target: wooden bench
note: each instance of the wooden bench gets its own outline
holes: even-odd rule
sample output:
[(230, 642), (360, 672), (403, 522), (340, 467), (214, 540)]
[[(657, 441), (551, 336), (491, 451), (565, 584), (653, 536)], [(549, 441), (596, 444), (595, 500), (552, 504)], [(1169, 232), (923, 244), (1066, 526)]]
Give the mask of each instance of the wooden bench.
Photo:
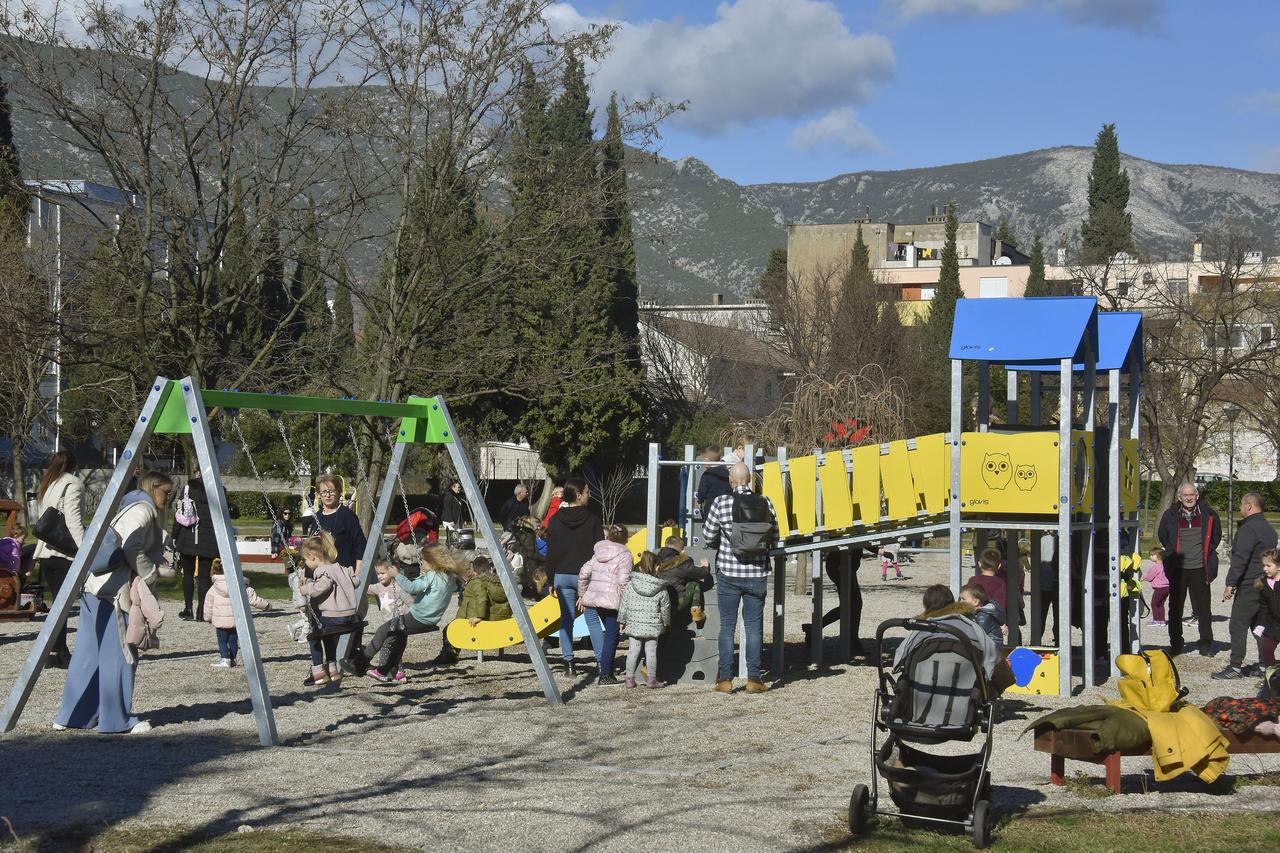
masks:
[[(1048, 727), (1043, 727), (1035, 731), (1034, 749), (1050, 754), (1050, 782), (1060, 786), (1064, 784), (1065, 760), (1070, 759), (1103, 765), (1105, 769), (1105, 786), (1112, 793), (1121, 793), (1121, 757), (1126, 756), (1142, 756), (1150, 754), (1150, 747), (1104, 753), (1095, 753), (1090, 731), (1078, 729), (1055, 730)], [(1230, 755), (1280, 753), (1280, 739), (1251, 734), (1238, 736), (1223, 730), (1222, 735), (1226, 739)]]

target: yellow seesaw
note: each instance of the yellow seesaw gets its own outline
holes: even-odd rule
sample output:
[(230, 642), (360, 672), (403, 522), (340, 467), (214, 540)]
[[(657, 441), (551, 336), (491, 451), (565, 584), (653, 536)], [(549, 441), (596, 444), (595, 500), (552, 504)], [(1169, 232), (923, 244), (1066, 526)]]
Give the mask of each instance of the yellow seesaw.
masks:
[[(456, 619), (450, 622), (446, 629), (446, 637), (455, 648), (468, 650), (493, 651), (521, 644), (524, 640), (516, 620), (511, 618), (497, 621), (480, 621), (473, 627), (466, 619)], [(555, 594), (543, 598), (527, 610), (538, 637), (544, 637), (559, 628), (560, 618), (560, 606)]]

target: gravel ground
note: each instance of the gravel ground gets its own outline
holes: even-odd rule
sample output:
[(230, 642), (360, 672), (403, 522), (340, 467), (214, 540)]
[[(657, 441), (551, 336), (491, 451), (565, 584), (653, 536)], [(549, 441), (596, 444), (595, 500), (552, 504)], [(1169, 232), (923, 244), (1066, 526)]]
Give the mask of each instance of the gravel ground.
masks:
[[(219, 832), (245, 825), (326, 831), (425, 848), (600, 849), (698, 847), (734, 851), (805, 847), (818, 843), (818, 828), (845, 809), (852, 784), (870, 780), (869, 723), (875, 669), (865, 665), (805, 669), (799, 624), (807, 619), (809, 597), (790, 595), (787, 602), (790, 670), (769, 694), (722, 696), (701, 685), (654, 690), (597, 687), (587, 677), (559, 680), (566, 704), (548, 708), (526, 659), (431, 667), (427, 662), (439, 649), (439, 634), (412, 640), (407, 661), (411, 682), (395, 687), (350, 678), (338, 689), (305, 689), (305, 648), (288, 640), (284, 626), (296, 617), (278, 612), (255, 617), (283, 747), (259, 748), (241, 669), (211, 670), (216, 653), (212, 627), (173, 619), (179, 607), (170, 603), (160, 652), (146, 655), (138, 670), (135, 711), (156, 726), (148, 735), (115, 736), (53, 731), (50, 726), (63, 681), (60, 671), (47, 671), (37, 685), (17, 730), (1, 738), (0, 810), (21, 834), (58, 825), (152, 820)], [(1152, 793), (1086, 799), (1047, 784), (1048, 757), (1034, 751), (1021, 729), (1044, 710), (1115, 694), (1105, 686), (1073, 699), (1014, 696), (1002, 702), (992, 766), (996, 806), (1005, 811), (1049, 807), (1113, 810), (1258, 810), (1274, 808), (1276, 788), (1244, 785), (1232, 794), (1210, 794), (1192, 776), (1155, 786), (1147, 758), (1124, 759), (1125, 789)], [(926, 554), (908, 569), (908, 580), (882, 582), (865, 568), (864, 634), (885, 617), (915, 614), (923, 588), (946, 579), (943, 558)], [(1212, 660), (1189, 654), (1178, 661), (1193, 701), (1252, 692), (1255, 681), (1210, 682), (1207, 675), (1225, 663), (1226, 604), (1215, 602), (1218, 653)], [(0, 624), (0, 684), (8, 691), (35, 635), (33, 624)], [(1280, 772), (1280, 756), (1238, 756), (1230, 768), (1236, 775)], [(1067, 770), (1101, 777), (1100, 766), (1070, 763)], [(1148, 629), (1147, 640), (1156, 647), (1168, 640), (1163, 629)]]

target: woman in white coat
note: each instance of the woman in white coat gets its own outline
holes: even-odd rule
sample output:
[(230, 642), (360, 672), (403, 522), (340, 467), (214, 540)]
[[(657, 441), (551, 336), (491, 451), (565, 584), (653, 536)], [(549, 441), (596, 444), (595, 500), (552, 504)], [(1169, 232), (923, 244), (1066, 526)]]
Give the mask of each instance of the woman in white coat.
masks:
[[(39, 519), (49, 508), (56, 508), (61, 512), (72, 539), (78, 549), (83, 537), (83, 493), (81, 481), (76, 474), (78, 466), (74, 455), (69, 450), (62, 450), (53, 454), (49, 465), (39, 485), (35, 519)], [(64, 553), (40, 540), (32, 557), (38, 564), (42, 584), (48, 597), (52, 599), (59, 592), (76, 553)], [(70, 655), (66, 641), (66, 625), (56, 636), (46, 665), (64, 669), (68, 666)]]
[(134, 717), (131, 710), (136, 663), (125, 647), (127, 617), (131, 604), (130, 588), (134, 575), (154, 588), (163, 559), (163, 522), (174, 485), (167, 475), (151, 471), (139, 477), (137, 489), (125, 495), (111, 527), (119, 537), (125, 561), (111, 572), (90, 576), (81, 595), (78, 629), (60, 709), (55, 719), (54, 728), (96, 728), (100, 733), (149, 732), (151, 725)]

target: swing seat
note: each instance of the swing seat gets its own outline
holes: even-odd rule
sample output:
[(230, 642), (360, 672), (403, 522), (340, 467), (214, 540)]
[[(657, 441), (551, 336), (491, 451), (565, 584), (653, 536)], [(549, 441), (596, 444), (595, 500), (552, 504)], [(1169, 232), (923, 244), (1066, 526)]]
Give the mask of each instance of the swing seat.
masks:
[(366, 620), (358, 620), (353, 622), (341, 625), (312, 627), (306, 636), (309, 641), (318, 640), (329, 637), (353, 634), (364, 629), (367, 625)]
[[(446, 627), (446, 637), (455, 648), (464, 650), (493, 651), (524, 643), (523, 637), (515, 618), (505, 620), (481, 621), (474, 626), (464, 619), (455, 619)], [(538, 637), (544, 637), (558, 629), (560, 621), (560, 603), (554, 594), (545, 597), (527, 611)]]

